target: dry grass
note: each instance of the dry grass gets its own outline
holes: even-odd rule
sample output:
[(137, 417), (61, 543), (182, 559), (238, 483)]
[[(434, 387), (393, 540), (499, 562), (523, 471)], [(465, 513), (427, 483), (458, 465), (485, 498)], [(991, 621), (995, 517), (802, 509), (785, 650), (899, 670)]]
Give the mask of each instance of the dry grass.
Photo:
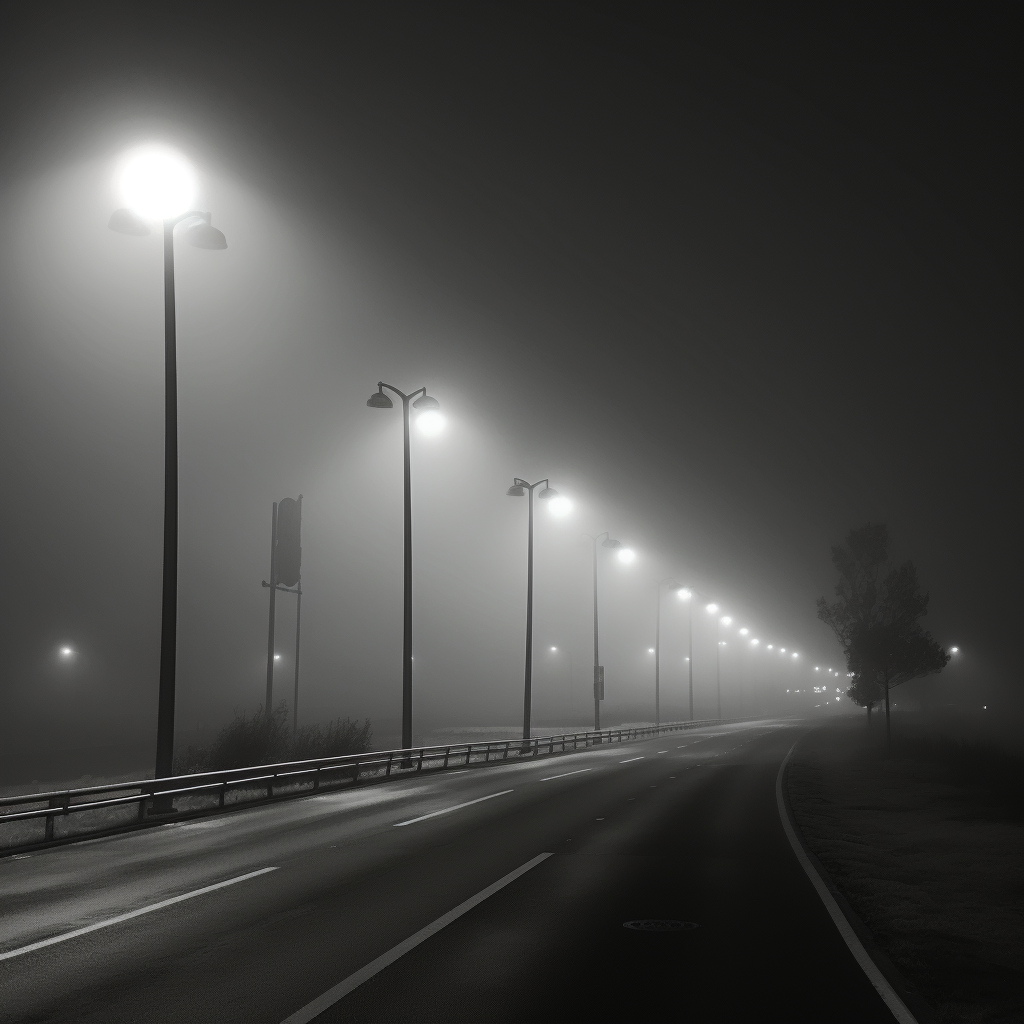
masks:
[[(1024, 827), (1019, 802), (1007, 795), (1006, 786), (981, 782), (968, 754), (956, 761), (931, 759), (927, 745), (905, 744), (891, 760), (884, 757), (882, 747), (861, 721), (828, 725), (807, 735), (795, 750), (787, 780), (794, 814), (808, 844), (887, 954), (946, 1023), (1024, 1021)], [(1020, 765), (1009, 763), (1002, 768), (1014, 772)]]

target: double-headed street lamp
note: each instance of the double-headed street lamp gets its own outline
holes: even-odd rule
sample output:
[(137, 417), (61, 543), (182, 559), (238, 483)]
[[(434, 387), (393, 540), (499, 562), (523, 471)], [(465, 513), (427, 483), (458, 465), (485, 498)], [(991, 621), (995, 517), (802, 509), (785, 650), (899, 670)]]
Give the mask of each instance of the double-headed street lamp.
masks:
[(533, 603), (534, 545), (533, 539), (534, 517), (534, 490), (542, 484), (545, 486), (537, 494), (538, 499), (549, 501), (549, 508), (555, 515), (564, 515), (570, 510), (567, 499), (558, 497), (558, 492), (550, 486), (547, 478), (532, 484), (516, 476), (512, 485), (505, 494), (517, 497), (528, 496), (528, 523), (526, 645), (523, 733), (523, 740), (529, 739), (531, 734), (533, 646)]
[[(156, 762), (155, 778), (172, 776), (175, 702), (178, 532), (178, 488), (176, 330), (174, 255), (175, 228), (181, 226), (180, 236), (197, 248), (218, 250), (228, 247), (224, 235), (211, 225), (211, 213), (191, 210), (196, 186), (194, 171), (179, 154), (154, 146), (133, 154), (124, 165), (120, 185), (127, 207), (115, 210), (108, 226), (118, 233), (136, 236), (150, 235), (150, 223), (157, 221), (163, 224), (165, 389), (164, 508), (162, 606)], [(154, 801), (154, 811), (171, 810), (170, 800)]]
[(603, 548), (618, 549), (618, 558), (627, 565), (635, 559), (635, 554), (631, 549), (622, 547), (621, 542), (610, 537), (610, 533), (606, 531), (595, 536), (585, 535), (592, 541), (593, 553), (593, 592), (594, 614), (594, 701), (595, 731), (600, 731), (600, 701), (604, 699), (604, 669), (600, 664), (599, 653), (598, 572), (597, 548), (599, 539)]
[(413, 652), (412, 593), (412, 537), (411, 492), (410, 415), (410, 403), (417, 395), (421, 396), (411, 406), (423, 411), (418, 420), (422, 430), (430, 435), (436, 433), (444, 426), (438, 401), (427, 395), (425, 386), (407, 395), (392, 385), (380, 381), (376, 392), (366, 402), (368, 407), (380, 409), (393, 409), (393, 402), (384, 392), (385, 387), (398, 396), (403, 405), (404, 453), (404, 588), (402, 718), (402, 749), (407, 750), (412, 746), (413, 685), (412, 670)]

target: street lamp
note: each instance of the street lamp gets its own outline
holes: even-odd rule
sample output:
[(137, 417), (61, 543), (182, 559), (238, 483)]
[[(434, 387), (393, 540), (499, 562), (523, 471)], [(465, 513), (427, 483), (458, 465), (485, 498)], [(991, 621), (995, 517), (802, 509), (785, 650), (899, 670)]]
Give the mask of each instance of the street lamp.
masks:
[[(533, 535), (534, 513), (533, 495), (534, 489), (544, 484), (543, 489), (539, 491), (537, 497), (542, 500), (558, 499), (558, 492), (550, 486), (547, 478), (532, 484), (516, 476), (513, 483), (505, 493), (509, 496), (521, 497), (528, 494), (528, 547), (526, 651), (524, 699), (523, 740), (529, 740), (531, 733), (533, 648)], [(560, 511), (565, 506), (559, 506)]]
[[(132, 153), (123, 165), (120, 184), (126, 207), (114, 211), (109, 222), (110, 230), (139, 237), (150, 234), (150, 222), (161, 221), (163, 229), (165, 364), (164, 512), (161, 634), (155, 778), (166, 778), (172, 775), (175, 701), (178, 525), (177, 377), (176, 368), (176, 323), (174, 257), (175, 228), (182, 225), (181, 236), (194, 247), (219, 251), (228, 247), (224, 235), (211, 225), (211, 213), (191, 210), (196, 186), (194, 171), (181, 155), (169, 149), (153, 146)], [(154, 801), (152, 813), (172, 811), (171, 797)]]
[[(599, 661), (599, 633), (597, 557), (597, 548), (599, 539), (603, 548), (618, 549), (620, 560), (626, 563), (632, 562), (636, 555), (630, 549), (622, 547), (621, 542), (610, 537), (610, 533), (606, 531), (595, 536), (585, 535), (592, 541), (593, 553), (593, 590), (594, 612), (594, 701), (595, 731), (600, 731), (600, 701), (604, 699), (604, 670)], [(623, 558), (624, 553), (628, 556)]]
[(656, 627), (656, 639), (655, 646), (652, 650), (655, 655), (655, 725), (660, 727), (660, 639), (661, 605), (662, 587), (666, 584), (671, 584), (671, 587), (681, 594), (684, 589), (675, 582), (671, 576), (657, 582), (656, 586), (657, 596)]
[[(720, 635), (719, 628), (722, 623), (727, 624), (732, 620), (727, 616), (720, 619), (716, 618), (716, 689), (717, 711), (717, 718), (721, 721), (721, 700), (720, 677)], [(710, 614), (714, 615), (718, 612), (719, 606), (715, 603), (709, 603), (706, 607), (706, 611)]]
[(409, 394), (405, 394), (390, 384), (380, 381), (376, 392), (365, 403), (370, 408), (393, 409), (393, 402), (384, 392), (385, 387), (402, 399), (403, 411), (404, 464), (404, 586), (403, 633), (402, 737), (402, 749), (407, 750), (412, 746), (413, 682), (412, 564), (411, 471), (410, 444), (410, 403), (417, 395), (421, 396), (411, 405), (422, 412), (421, 418), (427, 419), (422, 432), (436, 434), (443, 426), (439, 403), (432, 397), (427, 395), (425, 386)]
[[(569, 665), (569, 697), (570, 719), (574, 719), (573, 700), (573, 680), (574, 676), (571, 649), (566, 648), (565, 653), (568, 659)], [(559, 654), (559, 648), (553, 645), (550, 649), (551, 653), (555, 655)], [(553, 507), (549, 504), (549, 510)]]
[(683, 587), (678, 592), (678, 599), (688, 601), (688, 655), (687, 659), (688, 669), (689, 713), (689, 720), (693, 721), (693, 654), (692, 607), (692, 601), (693, 593), (691, 589)]

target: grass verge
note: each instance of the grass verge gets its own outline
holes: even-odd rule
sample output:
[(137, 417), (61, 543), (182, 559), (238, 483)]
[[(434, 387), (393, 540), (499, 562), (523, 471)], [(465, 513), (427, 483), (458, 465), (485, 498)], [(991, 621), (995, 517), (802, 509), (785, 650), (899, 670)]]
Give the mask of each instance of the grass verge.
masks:
[(1021, 812), (1019, 760), (1009, 756), (918, 737), (894, 744), (894, 757), (885, 758), (881, 732), (857, 720), (832, 723), (806, 733), (795, 749), (787, 776), (792, 811), (807, 843), (886, 954), (932, 1006), (942, 1024), (1024, 1021), (1024, 817)]

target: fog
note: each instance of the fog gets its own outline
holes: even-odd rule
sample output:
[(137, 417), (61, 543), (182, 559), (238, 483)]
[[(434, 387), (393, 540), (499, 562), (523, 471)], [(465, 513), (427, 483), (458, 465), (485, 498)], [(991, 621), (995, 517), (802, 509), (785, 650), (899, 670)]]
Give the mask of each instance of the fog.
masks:
[[(840, 110), (783, 72), (788, 35), (770, 58), (716, 41), (713, 23), (697, 20), (666, 46), (643, 27), (549, 19), (500, 7), (479, 12), (393, 7), (306, 16), (287, 26), (204, 14), (201, 34), (184, 20), (73, 6), (23, 14), (3, 46), (4, 147), (0, 167), (2, 529), (8, 580), (3, 595), (2, 780), (151, 768), (156, 719), (163, 477), (163, 331), (160, 239), (111, 233), (117, 159), (133, 145), (159, 139), (186, 154), (200, 177), (200, 203), (229, 241), (223, 253), (177, 245), (180, 527), (177, 731), (180, 742), (208, 736), (264, 696), (271, 503), (303, 493), (301, 721), (369, 717), (377, 746), (398, 745), (401, 713), (402, 413), (365, 407), (379, 380), (437, 397), (447, 421), (440, 436), (413, 435), (416, 742), (459, 728), (504, 729), (522, 720), (527, 503), (504, 494), (514, 476), (545, 478), (574, 505), (560, 520), (536, 509), (535, 730), (592, 725), (591, 535), (607, 530), (639, 554), (629, 567), (599, 548), (604, 723), (653, 720), (656, 581), (669, 576), (714, 600), (735, 620), (721, 655), (723, 715), (810, 713), (786, 704), (785, 690), (815, 686), (814, 665), (844, 669), (836, 643), (815, 617), (814, 601), (834, 586), (828, 547), (864, 521), (886, 521), (901, 556), (915, 559), (932, 600), (927, 628), (963, 655), (942, 677), (908, 684), (906, 702), (998, 711), (1003, 726), (1020, 712), (1011, 571), (1015, 398), (999, 365), (1020, 324), (1008, 228), (994, 225), (1004, 183), (946, 158), (927, 131), (894, 149), (888, 121), (920, 99), (910, 86), (889, 106), (856, 91)], [(667, 593), (662, 624), (662, 720), (686, 718), (686, 606)], [(693, 601), (695, 717), (715, 715), (715, 634), (703, 600)], [(295, 599), (278, 595), (276, 696), (290, 701)], [(800, 656), (795, 663), (739, 649), (737, 627)], [(958, 82), (937, 81), (938, 104)]]

